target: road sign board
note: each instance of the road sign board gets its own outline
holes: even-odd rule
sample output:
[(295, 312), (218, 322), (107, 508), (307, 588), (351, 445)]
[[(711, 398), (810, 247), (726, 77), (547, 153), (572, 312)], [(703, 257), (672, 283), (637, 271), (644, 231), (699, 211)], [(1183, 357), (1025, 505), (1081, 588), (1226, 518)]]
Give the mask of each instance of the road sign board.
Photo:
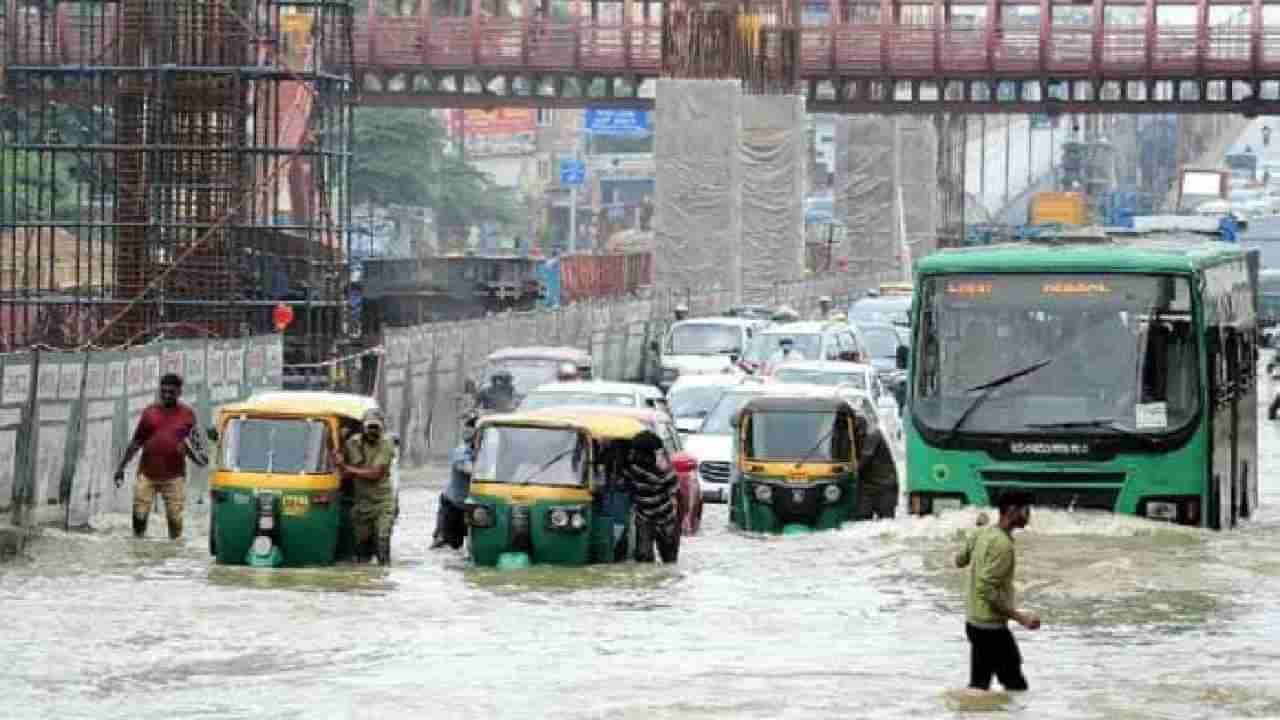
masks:
[(564, 159), (560, 161), (559, 172), (559, 181), (561, 186), (579, 186), (585, 183), (585, 165), (581, 160), (571, 159)]

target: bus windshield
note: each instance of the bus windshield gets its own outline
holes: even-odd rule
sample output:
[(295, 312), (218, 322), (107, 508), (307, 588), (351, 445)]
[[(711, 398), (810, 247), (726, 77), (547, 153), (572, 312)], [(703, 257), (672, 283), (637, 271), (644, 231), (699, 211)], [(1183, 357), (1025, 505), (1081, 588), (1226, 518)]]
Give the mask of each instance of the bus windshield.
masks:
[(918, 421), (930, 429), (962, 433), (1036, 434), (1138, 432), (1156, 434), (1173, 432), (1191, 422), (1199, 410), (1199, 373), (1188, 278), (1171, 276), (1124, 274), (971, 274), (930, 277), (923, 287), (912, 406)]

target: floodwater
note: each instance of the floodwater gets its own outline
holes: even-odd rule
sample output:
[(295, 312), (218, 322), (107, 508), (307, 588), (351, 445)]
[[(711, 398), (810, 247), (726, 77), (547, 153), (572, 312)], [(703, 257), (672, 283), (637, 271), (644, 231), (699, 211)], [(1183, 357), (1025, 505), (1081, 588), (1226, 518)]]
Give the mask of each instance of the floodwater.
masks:
[(207, 554), (207, 517), (194, 518), (184, 543), (162, 541), (163, 518), (153, 517), (150, 541), (133, 541), (124, 515), (94, 534), (47, 532), (24, 561), (0, 566), (1, 716), (8, 718), (477, 718), (968, 717), (981, 714), (1042, 718), (1224, 718), (1280, 716), (1280, 607), (1280, 425), (1262, 422), (1263, 508), (1242, 530), (1220, 534), (1107, 515), (1038, 511), (1018, 541), (1020, 603), (1041, 613), (1045, 627), (1034, 633), (1017, 630), (1032, 691), (976, 701), (954, 691), (967, 683), (967, 647), (963, 634), (963, 572), (947, 567), (962, 531), (973, 525), (975, 512), (852, 525), (839, 532), (769, 540), (728, 533), (724, 506), (708, 506), (703, 536), (686, 540), (678, 567), (623, 566), (502, 572), (469, 568), (459, 554), (427, 550), (442, 473), (438, 469), (409, 476), (392, 566), (290, 571), (214, 567)]

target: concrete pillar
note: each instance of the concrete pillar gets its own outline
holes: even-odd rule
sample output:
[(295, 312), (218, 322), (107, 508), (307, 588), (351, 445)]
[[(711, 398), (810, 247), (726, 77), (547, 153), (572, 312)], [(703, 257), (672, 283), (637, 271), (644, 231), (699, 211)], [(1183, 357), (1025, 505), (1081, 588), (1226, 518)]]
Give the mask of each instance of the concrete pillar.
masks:
[(656, 287), (670, 291), (726, 289), (734, 301), (771, 302), (776, 283), (800, 280), (804, 273), (804, 198), (808, 169), (805, 106), (800, 96), (744, 96), (737, 81), (660, 79), (657, 85), (656, 124), (660, 128), (655, 147), (656, 185), (654, 274)]

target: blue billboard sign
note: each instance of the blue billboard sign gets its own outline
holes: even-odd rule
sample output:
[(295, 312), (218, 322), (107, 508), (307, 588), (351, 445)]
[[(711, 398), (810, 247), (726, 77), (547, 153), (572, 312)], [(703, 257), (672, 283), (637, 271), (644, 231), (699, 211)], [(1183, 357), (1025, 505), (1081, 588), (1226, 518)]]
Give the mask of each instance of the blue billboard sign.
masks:
[(646, 135), (652, 132), (651, 120), (649, 111), (620, 109), (596, 108), (588, 108), (585, 112), (584, 122), (586, 130), (589, 134), (604, 135), (627, 135), (631, 136)]
[(584, 184), (586, 171), (584, 162), (576, 159), (561, 159), (559, 165), (559, 177), (560, 185), (565, 186), (579, 186)]

